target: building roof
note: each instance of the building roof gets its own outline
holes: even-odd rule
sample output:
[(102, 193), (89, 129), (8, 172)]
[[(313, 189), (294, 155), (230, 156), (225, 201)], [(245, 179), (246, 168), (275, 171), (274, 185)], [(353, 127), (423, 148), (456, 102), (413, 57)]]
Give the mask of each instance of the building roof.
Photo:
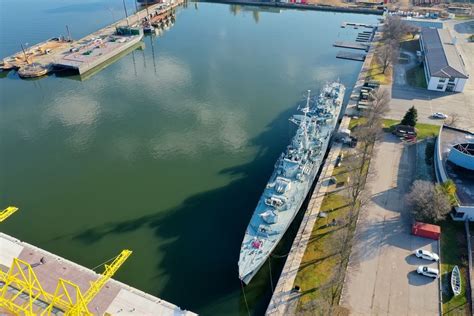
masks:
[(458, 78), (469, 78), (459, 53), (453, 43), (453, 40), (448, 30), (444, 29), (422, 28), (421, 34), (423, 46), (429, 70), (431, 76), (443, 78), (449, 78), (453, 77)]
[(452, 179), (455, 183), (457, 188), (456, 194), (461, 204), (469, 206), (474, 206), (474, 172), (464, 168), (462, 168), (451, 162), (449, 158), (448, 158), (451, 151), (456, 150), (456, 145), (474, 142), (474, 134), (467, 131), (460, 130), (455, 128), (451, 128), (447, 126), (443, 126), (439, 134), (440, 142), (440, 150), (442, 166), (444, 168), (448, 178)]

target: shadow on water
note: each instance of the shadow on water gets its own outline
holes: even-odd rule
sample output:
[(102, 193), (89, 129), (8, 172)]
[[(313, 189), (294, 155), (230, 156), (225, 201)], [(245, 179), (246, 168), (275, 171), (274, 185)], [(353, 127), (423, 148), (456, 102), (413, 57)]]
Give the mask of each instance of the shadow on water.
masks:
[[(283, 112), (271, 123), (263, 133), (252, 139), (250, 145), (260, 148), (253, 161), (220, 171), (221, 174), (241, 176), (225, 186), (192, 196), (183, 201), (179, 207), (121, 222), (115, 222), (88, 229), (72, 236), (85, 244), (95, 243), (110, 234), (122, 234), (146, 228), (152, 229), (158, 239), (172, 241), (156, 245), (155, 251), (164, 255), (156, 270), (164, 270), (169, 278), (160, 293), (153, 293), (153, 289), (143, 289), (170, 301), (198, 313), (208, 313), (210, 307), (216, 313), (216, 302), (226, 309), (225, 313), (247, 315), (244, 299), (241, 291), (237, 265), (242, 238), (259, 197), (273, 169), (276, 159), (289, 142), (294, 131), (294, 127), (289, 127), (288, 118), (295, 112), (296, 106)], [(263, 314), (271, 296), (270, 268), (273, 276), (272, 281), (275, 286), (302, 216), (301, 212), (275, 250), (275, 257), (271, 258), (271, 268), (267, 262), (249, 285), (245, 287), (246, 298), (253, 314), (259, 315)], [(231, 296), (235, 296), (234, 300), (239, 302), (239, 306), (229, 307), (226, 301)], [(165, 282), (157, 276), (150, 276), (160, 283)]]

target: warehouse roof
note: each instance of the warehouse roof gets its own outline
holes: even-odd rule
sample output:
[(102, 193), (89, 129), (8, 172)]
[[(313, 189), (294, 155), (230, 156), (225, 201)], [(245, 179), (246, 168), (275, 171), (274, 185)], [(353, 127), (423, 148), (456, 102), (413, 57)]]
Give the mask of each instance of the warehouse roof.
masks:
[(444, 29), (422, 28), (421, 34), (423, 46), (423, 48), (426, 58), (430, 74), (432, 76), (443, 78), (449, 78), (453, 77), (458, 78), (469, 78), (460, 55), (455, 46), (452, 38), (448, 30)]

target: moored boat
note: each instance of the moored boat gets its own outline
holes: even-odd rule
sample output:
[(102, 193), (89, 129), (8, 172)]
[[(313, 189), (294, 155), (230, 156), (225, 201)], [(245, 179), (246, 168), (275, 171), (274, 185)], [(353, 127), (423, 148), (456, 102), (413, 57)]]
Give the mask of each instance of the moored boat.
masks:
[(461, 278), (460, 271), (457, 265), (453, 268), (451, 275), (451, 287), (453, 292), (455, 296), (459, 295), (461, 292)]
[(246, 285), (254, 277), (281, 239), (299, 211), (314, 181), (325, 156), (332, 134), (336, 126), (343, 102), (345, 86), (338, 82), (333, 82), (325, 85), (315, 102), (311, 102), (309, 90), (305, 106), (299, 110), (304, 114), (293, 116), (290, 120), (298, 126), (296, 133), (287, 149), (281, 155), (275, 164), (275, 168), (258, 203), (247, 228), (241, 247), (239, 261), (239, 277)]

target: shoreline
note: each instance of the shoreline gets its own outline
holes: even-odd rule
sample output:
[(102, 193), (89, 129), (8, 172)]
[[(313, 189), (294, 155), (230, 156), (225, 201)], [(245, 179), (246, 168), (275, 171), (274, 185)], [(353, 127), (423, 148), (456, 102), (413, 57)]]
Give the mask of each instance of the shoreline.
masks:
[(288, 3), (272, 2), (268, 2), (245, 0), (200, 0), (196, 2), (200, 2), (228, 4), (246, 5), (266, 7), (273, 7), (289, 9), (309, 10), (316, 11), (321, 11), (340, 12), (347, 13), (370, 14), (383, 15), (384, 10), (365, 8), (340, 7), (332, 6), (328, 6), (308, 4)]

